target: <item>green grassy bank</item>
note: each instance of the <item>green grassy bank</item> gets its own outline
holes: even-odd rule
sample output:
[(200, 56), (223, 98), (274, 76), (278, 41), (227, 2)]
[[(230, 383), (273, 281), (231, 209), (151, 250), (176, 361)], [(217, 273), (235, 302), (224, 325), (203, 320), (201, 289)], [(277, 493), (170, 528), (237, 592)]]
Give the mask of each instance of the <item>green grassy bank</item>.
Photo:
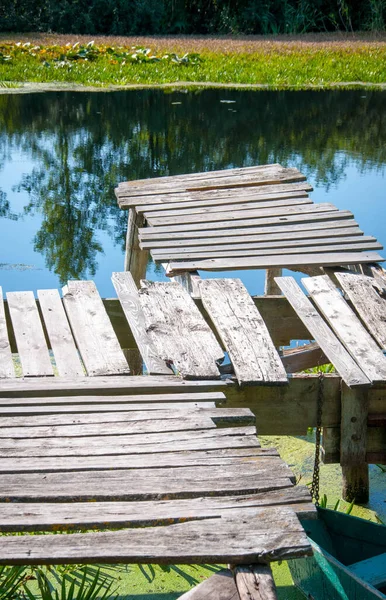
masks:
[(198, 44), (196, 53), (190, 43), (188, 52), (181, 44), (176, 48), (175, 43), (164, 41), (162, 47), (124, 46), (92, 43), (69, 43), (65, 45), (49, 45), (31, 42), (12, 42), (0, 40), (0, 86), (6, 88), (24, 82), (47, 83), (56, 82), (100, 87), (189, 83), (239, 85), (261, 85), (273, 88), (326, 88), (338, 85), (353, 86), (362, 83), (375, 86), (386, 85), (386, 42), (328, 43), (308, 43), (260, 41), (254, 45), (231, 47), (217, 45), (215, 50)]

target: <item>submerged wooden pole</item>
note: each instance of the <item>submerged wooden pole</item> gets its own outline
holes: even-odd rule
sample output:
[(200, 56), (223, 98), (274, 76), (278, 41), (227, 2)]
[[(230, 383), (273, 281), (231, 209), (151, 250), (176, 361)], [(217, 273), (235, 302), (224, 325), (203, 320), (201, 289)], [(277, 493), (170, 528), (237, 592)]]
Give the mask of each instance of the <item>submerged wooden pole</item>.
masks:
[(368, 398), (367, 391), (362, 389), (350, 389), (342, 381), (341, 400), (342, 411), (341, 418), (340, 462), (342, 467), (343, 485), (342, 495), (343, 499), (349, 502), (364, 503), (368, 502), (369, 498), (369, 480), (368, 465), (366, 461), (367, 433), (368, 407)]

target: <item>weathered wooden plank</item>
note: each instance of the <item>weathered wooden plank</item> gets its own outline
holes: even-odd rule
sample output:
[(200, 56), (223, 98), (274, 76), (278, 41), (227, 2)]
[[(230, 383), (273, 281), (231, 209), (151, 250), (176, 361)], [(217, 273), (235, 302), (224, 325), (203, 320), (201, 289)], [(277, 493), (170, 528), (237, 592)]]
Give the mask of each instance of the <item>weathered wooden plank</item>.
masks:
[(219, 450), (225, 448), (244, 448), (261, 447), (255, 435), (255, 428), (251, 427), (229, 428), (178, 432), (163, 434), (143, 434), (140, 440), (133, 436), (113, 436), (77, 438), (45, 438), (43, 442), (35, 440), (24, 440), (0, 439), (0, 456), (7, 457), (44, 456), (87, 456), (129, 454), (147, 454), (151, 452), (155, 454), (169, 451), (212, 450)]
[(369, 385), (370, 381), (363, 372), (348, 352), (315, 309), (309, 300), (302, 291), (294, 279), (290, 277), (283, 277), (275, 279), (279, 286), (317, 343), (335, 367), (348, 386), (352, 387), (360, 385)]
[(117, 470), (124, 469), (142, 469), (145, 463), (147, 469), (166, 467), (182, 467), (197, 466), (228, 465), (238, 462), (251, 462), (258, 468), (261, 461), (265, 461), (271, 470), (277, 467), (280, 461), (279, 469), (283, 469), (284, 465), (274, 448), (252, 448), (226, 448), (218, 450), (195, 450), (188, 452), (169, 452), (141, 455), (122, 454), (89, 456), (39, 457), (24, 457), (0, 458), (0, 473), (7, 473), (12, 474), (34, 472), (32, 473), (88, 471), (111, 469)]
[(212, 207), (190, 208), (172, 210), (150, 211), (143, 213), (148, 225), (153, 226), (178, 223), (183, 219), (184, 223), (197, 222), (216, 219), (217, 215), (221, 218), (232, 218), (236, 213), (240, 213), (239, 218), (252, 216), (255, 214), (263, 216), (302, 212), (303, 208), (309, 208), (317, 206), (308, 198), (307, 194), (300, 194), (290, 198), (278, 199), (264, 202), (260, 201), (237, 203)]
[(201, 191), (224, 188), (239, 187), (243, 188), (251, 186), (271, 185), (294, 182), (304, 181), (305, 177), (295, 168), (284, 168), (279, 165), (267, 165), (263, 167), (250, 167), (248, 171), (244, 169), (236, 170), (232, 169), (219, 172), (209, 172), (180, 176), (164, 177), (125, 182), (120, 183), (115, 191), (119, 202), (121, 197), (135, 195), (170, 194), (189, 191)]
[(214, 379), (220, 377), (216, 362), (222, 362), (224, 355), (214, 335), (198, 310), (190, 296), (179, 283), (144, 282), (139, 294), (140, 303), (145, 317), (145, 324), (148, 334), (162, 359), (169, 363), (173, 363), (175, 368), (184, 378), (195, 379)]
[(71, 331), (60, 297), (56, 289), (50, 290), (38, 290), (37, 293), (45, 325), (52, 349), (54, 353), (55, 361), (60, 376), (72, 377), (83, 376), (84, 371)]
[(160, 239), (162, 234), (167, 235), (175, 233), (181, 234), (188, 231), (201, 232), (231, 228), (249, 228), (270, 225), (280, 225), (297, 224), (305, 222), (346, 219), (354, 216), (348, 211), (340, 211), (329, 205), (312, 205), (312, 210), (307, 211), (305, 210), (297, 214), (289, 214), (281, 216), (261, 216), (255, 215), (248, 217), (245, 215), (240, 219), (232, 220), (232, 212), (227, 219), (214, 218), (210, 221), (197, 223), (190, 223), (186, 224), (183, 222), (178, 224), (153, 227), (146, 227), (139, 230), (140, 239)]
[(240, 600), (277, 600), (276, 587), (273, 578), (271, 568), (267, 565), (251, 564), (253, 565), (241, 565), (234, 568), (233, 572)]
[(129, 368), (119, 344), (94, 282), (90, 281), (69, 281), (67, 286), (63, 287), (63, 301), (77, 344), (78, 348), (89, 376), (106, 375), (121, 375), (129, 373)]
[(150, 375), (171, 375), (173, 372), (160, 357), (152, 339), (147, 331), (145, 317), (140, 302), (136, 285), (130, 272), (121, 273), (114, 272), (112, 276), (112, 281), (137, 345)]
[(181, 596), (179, 596), (179, 600), (240, 600), (236, 585), (231, 571), (227, 569), (223, 569), (199, 584)]
[[(190, 402), (185, 408), (179, 409), (173, 404), (166, 406), (160, 404), (154, 407), (150, 414), (148, 410), (125, 410), (125, 406), (121, 406), (120, 412), (94, 412), (89, 412), (76, 414), (63, 412), (58, 414), (38, 414), (26, 416), (17, 416), (7, 417), (3, 416), (0, 422), (0, 430), (5, 430), (10, 427), (15, 428), (61, 426), (103, 423), (137, 422), (148, 421), (152, 419), (180, 419), (184, 420), (199, 417), (209, 417), (216, 424), (230, 422), (251, 425), (255, 424), (255, 418), (252, 412), (247, 408), (215, 408), (214, 402), (211, 408), (200, 408)], [(88, 405), (91, 411), (93, 405)], [(63, 405), (57, 405), (64, 409)]]
[(8, 331), (5, 314), (3, 298), (3, 293), (0, 285), (0, 378), (10, 378), (15, 377), (15, 372), (12, 358), (11, 349), (8, 337)]
[(309, 266), (314, 265), (322, 266), (349, 265), (354, 264), (379, 262), (384, 260), (381, 256), (375, 253), (367, 252), (336, 252), (332, 253), (302, 254), (238, 258), (197, 260), (176, 262), (170, 262), (167, 274), (171, 277), (182, 271), (200, 270), (213, 271), (277, 267)]
[(173, 230), (170, 226), (163, 228), (168, 231), (161, 231), (161, 227), (150, 227), (141, 229), (139, 233), (140, 244), (143, 248), (142, 242), (170, 239), (181, 239), (206, 238), (255, 234), (285, 232), (290, 230), (287, 226), (296, 226), (305, 225), (307, 229), (308, 226), (317, 224), (319, 230), (323, 222), (331, 221), (336, 228), (340, 219), (345, 221), (354, 216), (348, 211), (333, 211), (331, 212), (316, 212), (305, 215), (295, 215), (281, 218), (277, 217), (261, 219), (251, 219), (239, 221), (236, 228), (233, 222), (213, 222), (199, 226), (187, 225), (174, 226)]
[(374, 279), (363, 275), (337, 272), (335, 275), (339, 282), (343, 290), (349, 298), (362, 321), (375, 339), (382, 348), (386, 348), (386, 299), (380, 295), (379, 287)]
[(154, 417), (147, 420), (135, 421), (130, 422), (126, 421), (93, 423), (84, 423), (69, 425), (57, 425), (41, 426), (35, 425), (30, 427), (26, 425), (20, 426), (15, 425), (8, 428), (0, 427), (0, 438), (7, 438), (11, 436), (14, 439), (36, 439), (66, 436), (64, 437), (108, 436), (115, 435), (115, 436), (162, 432), (186, 431), (198, 429), (209, 429), (217, 427), (211, 418), (203, 414), (194, 414), (194, 415), (172, 419), (158, 419)]
[(170, 501), (114, 502), (103, 502), (83, 503), (79, 502), (65, 503), (3, 503), (0, 515), (0, 531), (37, 530), (57, 529), (62, 526), (68, 530), (81, 527), (90, 528), (96, 527), (103, 529), (113, 526), (128, 527), (143, 526), (166, 524), (189, 518), (203, 518), (219, 516), (230, 513), (235, 510), (267, 506), (288, 506), (303, 517), (316, 518), (316, 510), (310, 499), (309, 491), (303, 486), (293, 486), (287, 488), (256, 494), (234, 496), (202, 497)]
[(336, 334), (359, 365), (362, 370), (370, 380), (374, 382), (386, 380), (386, 358), (378, 346), (353, 312), (327, 275), (302, 279), (302, 282), (316, 304)]
[[(17, 417), (39, 415), (67, 415), (70, 419), (82, 413), (90, 414), (119, 413), (124, 410), (133, 411), (158, 411), (161, 405), (140, 403), (139, 404), (111, 403), (103, 404), (103, 397), (100, 397), (101, 404), (54, 404), (44, 404), (41, 406), (23, 404), (22, 407), (16, 404), (0, 405), (0, 416)], [(170, 405), (170, 409), (177, 411), (184, 411), (189, 412), (190, 410), (197, 409), (197, 403), (181, 402), (182, 403), (175, 402)], [(214, 403), (208, 402), (199, 402), (200, 408), (215, 408)], [(88, 397), (83, 397), (86, 401)]]
[(278, 354), (273, 344), (266, 326), (252, 299), (241, 281), (237, 279), (219, 279), (211, 280), (207, 279), (200, 282), (200, 291), (203, 304), (214, 324), (228, 352), (240, 385), (262, 383), (271, 383), (282, 384), (288, 382), (285, 370)]
[[(174, 499), (200, 497), (204, 495), (214, 495), (218, 496), (261, 493), (290, 487), (292, 483), (290, 479), (279, 472), (277, 476), (270, 476), (269, 472), (262, 472), (237, 465), (198, 467), (142, 470), (138, 469), (129, 470), (56, 473), (26, 473), (10, 475), (3, 473), (0, 494), (0, 502), (47, 502), (80, 501), (84, 502), (97, 501), (115, 501), (170, 500)], [(159, 471), (165, 471), (165, 475), (161, 475)]]
[(32, 292), (9, 292), (7, 295), (8, 304), (16, 340), (19, 355), (24, 375), (26, 377), (53, 376), (53, 371), (42, 326), (36, 305), (34, 296)]
[(342, 235), (363, 235), (363, 232), (358, 228), (358, 224), (353, 220), (344, 220), (340, 221), (328, 221), (321, 223), (307, 223), (294, 225), (290, 228), (283, 228), (282, 226), (260, 227), (246, 230), (242, 228), (213, 231), (209, 237), (207, 233), (197, 232), (187, 232), (176, 235), (172, 234), (170, 238), (163, 236), (160, 239), (148, 241), (145, 239), (141, 240), (140, 244), (142, 248), (161, 248), (201, 246), (226, 245), (233, 243), (261, 242), (300, 239), (306, 240), (308, 244), (309, 239), (322, 238), (331, 235), (337, 236)]
[(292, 509), (268, 507), (244, 511), (245, 518), (230, 517), (212, 518), (152, 528), (139, 528), (110, 532), (100, 532), (66, 535), (2, 536), (0, 540), (0, 563), (5, 564), (40, 564), (121, 562), (152, 563), (238, 563), (279, 560), (298, 557), (311, 553), (311, 548), (303, 529)]
[[(262, 257), (298, 254), (312, 254), (339, 253), (357, 251), (357, 252), (382, 249), (382, 245), (377, 242), (368, 242), (356, 240), (355, 242), (339, 244), (334, 241), (332, 244), (322, 245), (318, 244), (301, 247), (297, 245), (294, 247), (289, 247), (285, 245), (283, 247), (259, 249), (235, 248), (219, 250), (214, 252), (210, 251), (197, 252), (193, 249), (189, 252), (181, 253), (175, 250), (171, 250), (167, 256), (167, 260), (205, 260), (215, 258), (223, 259), (233, 257)], [(152, 250), (151, 253), (153, 259), (158, 262), (165, 262), (165, 253), (160, 254), (157, 250)]]
[(118, 410), (133, 410), (131, 405), (147, 405), (143, 410), (148, 410), (153, 403), (156, 410), (176, 407), (176, 403), (189, 408), (193, 406), (201, 406), (209, 404), (212, 408), (215, 402), (220, 402), (225, 400), (225, 395), (221, 392), (205, 392), (191, 390), (186, 393), (179, 391), (170, 391), (167, 393), (155, 393), (122, 395), (82, 395), (81, 390), (79, 394), (66, 396), (56, 395), (58, 396), (36, 397), (0, 397), (0, 406), (5, 407), (29, 406), (37, 408), (52, 405), (90, 405), (90, 409), (97, 411), (93, 406), (103, 403), (107, 406), (110, 404), (113, 409), (116, 404)]
[[(267, 250), (282, 248), (317, 246), (328, 246), (334, 244), (338, 245), (351, 244), (357, 244), (359, 249), (363, 243), (373, 242), (377, 240), (371, 236), (350, 235), (339, 237), (327, 237), (328, 233), (323, 232), (324, 237), (317, 237), (311, 240), (307, 236), (302, 238), (291, 236), (289, 239), (283, 238), (280, 235), (256, 237), (258, 241), (252, 242), (245, 241), (237, 237), (233, 243), (225, 243), (207, 246), (203, 245), (198, 246), (194, 245), (154, 248), (151, 253), (156, 257), (173, 258), (178, 256), (199, 257), (219, 257), (224, 252), (232, 251)], [(276, 238), (276, 241), (270, 241), (271, 238)]]
[(330, 361), (316, 342), (312, 342), (312, 343), (284, 350), (281, 358), (287, 373), (294, 373), (325, 364)]
[(228, 180), (232, 178), (243, 176), (255, 176), (257, 180), (263, 178), (269, 174), (274, 174), (278, 173), (282, 174), (286, 171), (291, 174), (299, 174), (298, 170), (294, 168), (289, 169), (285, 169), (277, 163), (262, 165), (256, 165), (248, 167), (239, 167), (235, 168), (182, 174), (149, 178), (144, 179), (120, 182), (118, 185), (118, 190), (128, 189), (130, 190), (135, 187), (148, 188), (154, 188), (158, 189), (160, 186), (168, 186), (168, 184), (197, 182), (215, 179), (222, 180)]
[[(238, 188), (232, 188), (216, 190), (170, 194), (167, 195), (163, 194), (157, 195), (155, 192), (144, 204), (144, 197), (138, 196), (138, 204), (135, 205), (136, 196), (129, 196), (129, 202), (134, 203), (137, 212), (140, 214), (147, 212), (179, 209), (186, 210), (205, 207), (206, 206), (211, 207), (239, 203), (262, 201), (263, 202), (277, 199), (290, 198), (295, 198), (301, 195), (306, 196), (308, 192), (313, 190), (312, 186), (306, 182), (277, 185), (252, 187), (242, 189)], [(125, 208), (125, 198), (121, 196), (121, 207)]]
[(277, 217), (283, 217), (324, 212), (339, 211), (334, 205), (329, 203), (315, 204), (310, 201), (305, 203), (293, 203), (279, 207), (271, 206), (264, 208), (259, 206), (256, 208), (248, 207), (243, 210), (239, 209), (235, 206), (230, 206), (220, 212), (212, 212), (205, 210), (197, 214), (185, 214), (182, 218), (179, 216), (171, 216), (153, 217), (148, 212), (147, 221), (150, 226), (159, 227), (161, 231), (165, 231), (166, 226), (172, 228), (175, 226), (186, 228), (189, 224), (195, 224), (200, 230), (203, 224), (205, 225), (204, 230), (210, 222), (235, 222), (236, 224), (246, 219), (261, 219)]
[(174, 392), (213, 392), (227, 387), (231, 383), (219, 380), (205, 381), (183, 381), (179, 377), (159, 376), (146, 377), (142, 376), (109, 376), (111, 377), (79, 378), (53, 378), (48, 380), (44, 378), (17, 378), (0, 381), (0, 397), (11, 397), (66, 396), (79, 395), (79, 391), (83, 395), (117, 395), (157, 393), (168, 394)]

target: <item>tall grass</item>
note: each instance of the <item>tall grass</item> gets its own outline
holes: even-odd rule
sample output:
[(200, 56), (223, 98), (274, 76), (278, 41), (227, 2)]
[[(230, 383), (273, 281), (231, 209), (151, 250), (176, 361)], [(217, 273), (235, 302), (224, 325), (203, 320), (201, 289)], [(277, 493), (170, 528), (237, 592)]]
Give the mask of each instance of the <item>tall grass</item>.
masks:
[(207, 52), (178, 55), (172, 52), (155, 53), (143, 48), (121, 48), (89, 44), (81, 46), (35, 46), (28, 44), (0, 44), (0, 82), (65, 82), (97, 86), (120, 85), (152, 85), (185, 82), (248, 84), (261, 84), (276, 88), (330, 87), (339, 83), (358, 82), (377, 84), (386, 82), (386, 45), (332, 46), (286, 46), (274, 47), (270, 45), (260, 46), (258, 51), (245, 53), (219, 53)]

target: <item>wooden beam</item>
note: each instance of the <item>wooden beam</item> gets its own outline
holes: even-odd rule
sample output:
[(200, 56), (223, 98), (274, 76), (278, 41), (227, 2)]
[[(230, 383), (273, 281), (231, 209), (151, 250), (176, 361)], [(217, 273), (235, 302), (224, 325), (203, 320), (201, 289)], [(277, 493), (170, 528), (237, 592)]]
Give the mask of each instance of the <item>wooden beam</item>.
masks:
[(287, 372), (288, 373), (297, 373), (301, 371), (329, 363), (328, 359), (320, 347), (316, 342), (312, 342), (312, 343), (284, 350), (282, 357), (282, 361)]
[(341, 398), (342, 406), (340, 450), (340, 463), (342, 467), (343, 483), (343, 488), (342, 495), (343, 499), (349, 502), (355, 500), (356, 503), (366, 503), (369, 499), (369, 478), (368, 467), (366, 462), (367, 436), (368, 398), (365, 390), (355, 390), (348, 388), (342, 381), (342, 394)]

